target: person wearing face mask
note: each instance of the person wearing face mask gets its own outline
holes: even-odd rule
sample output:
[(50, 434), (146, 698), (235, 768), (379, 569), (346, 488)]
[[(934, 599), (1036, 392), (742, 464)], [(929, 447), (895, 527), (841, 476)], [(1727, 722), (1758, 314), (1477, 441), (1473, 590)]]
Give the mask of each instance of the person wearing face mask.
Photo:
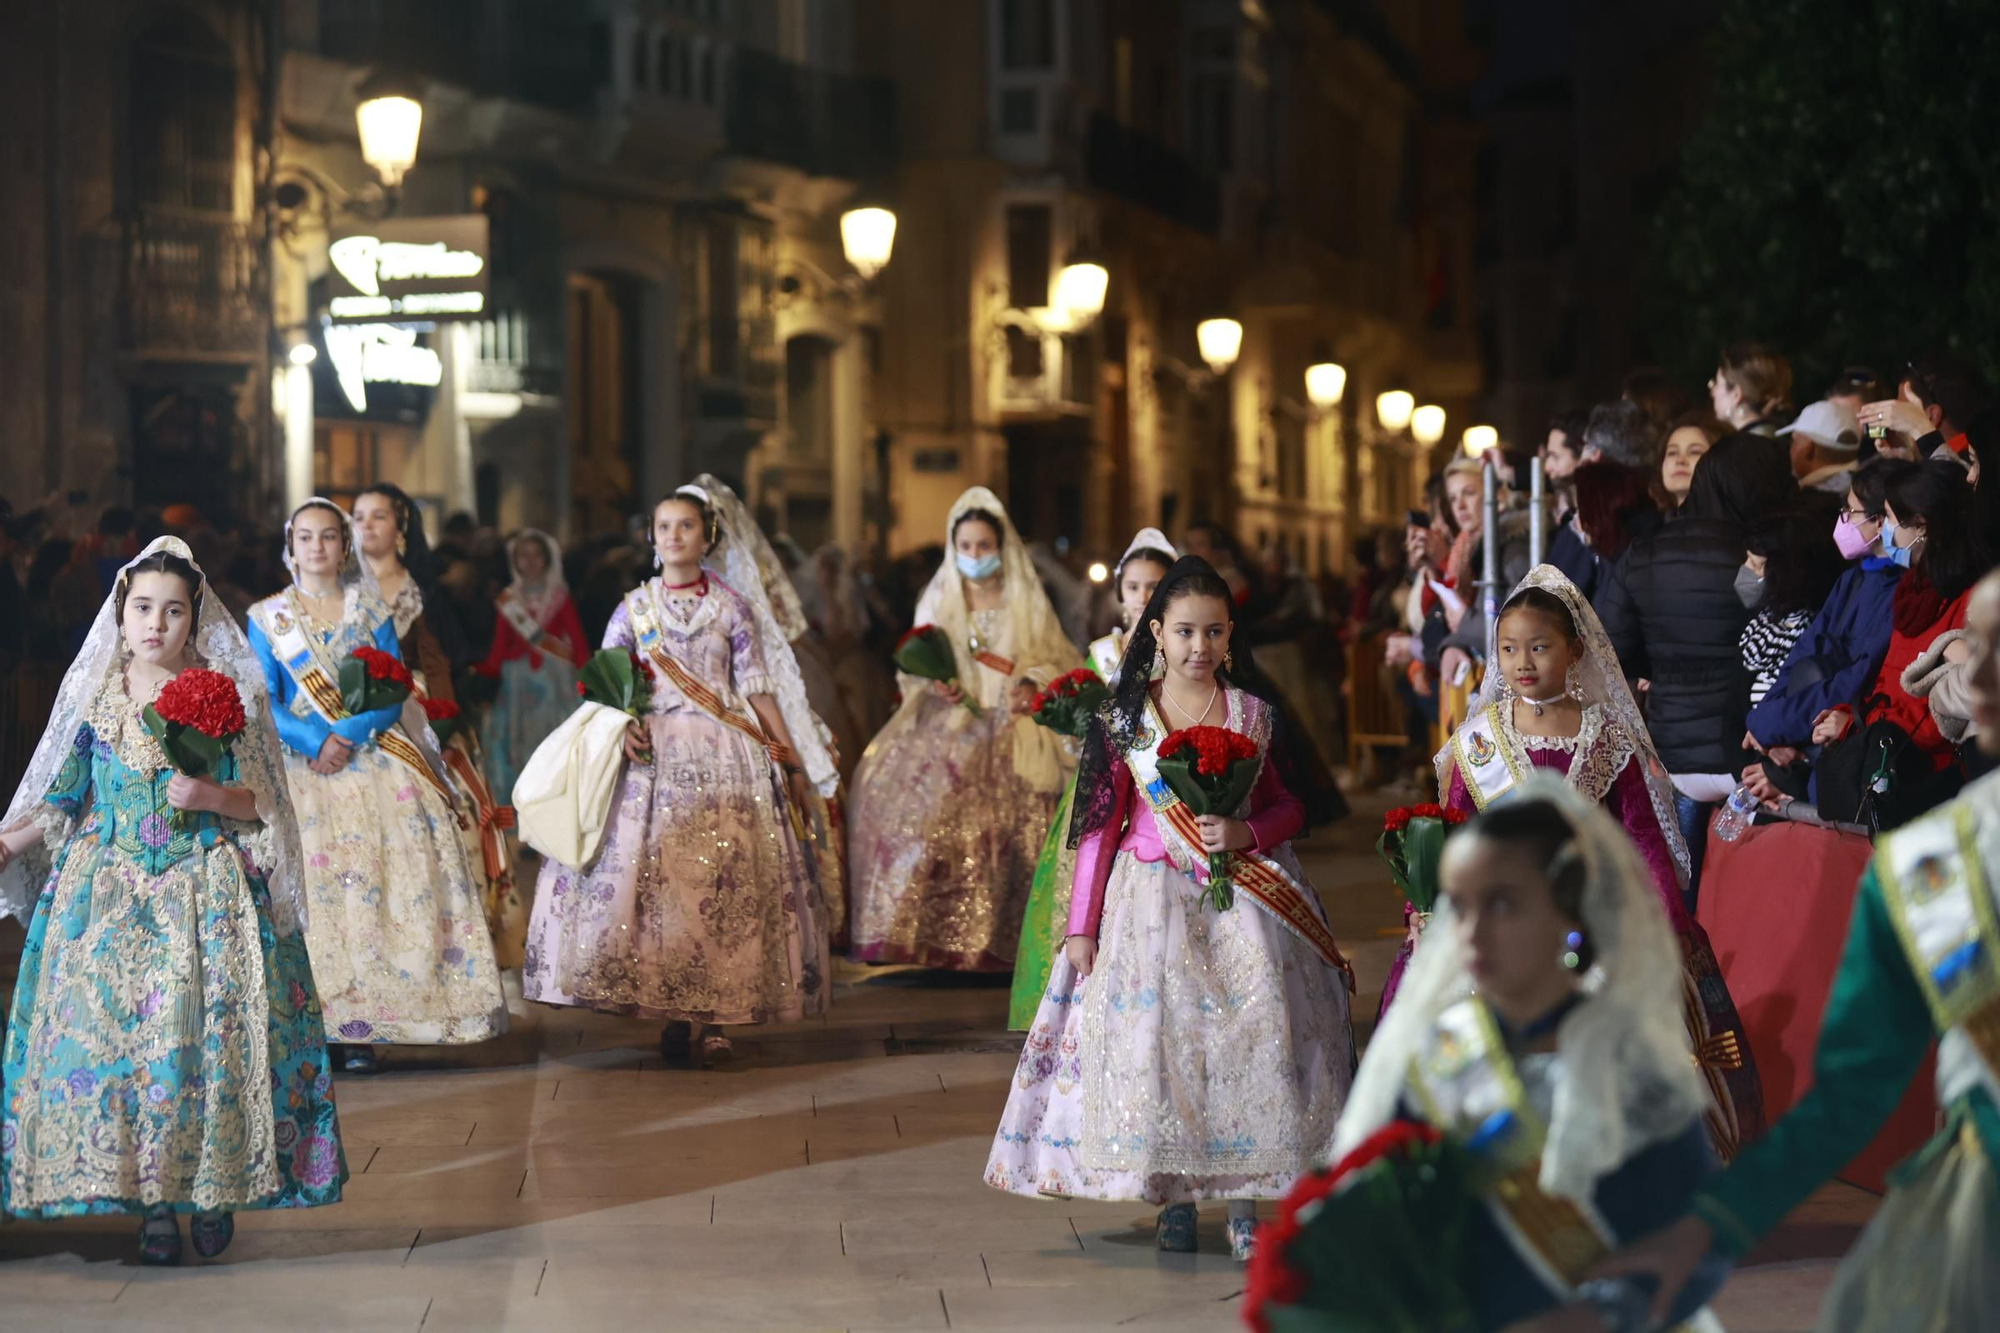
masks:
[[(1915, 756), (1898, 763), (1895, 801), (1877, 814), (1889, 826), (1952, 793), (1955, 753), (1923, 698), (1911, 695), (1902, 685), (1903, 674), (1942, 633), (1963, 626), (1971, 587), (1993, 564), (1974, 507), (1971, 485), (1956, 465), (1921, 464), (1895, 475), (1887, 489), (1881, 540), (1886, 555), (1904, 571), (1891, 603), (1891, 632), (1879, 670), (1858, 705), (1833, 708), (1817, 722), (1812, 739), (1822, 746), (1862, 738), (1864, 751), (1857, 769), (1869, 770), (1873, 750), (1863, 733), (1876, 724), (1884, 724), (1887, 740), (1906, 743)], [(1853, 772), (1829, 750), (1815, 766), (1815, 795), (1823, 813), (1837, 819), (1855, 819), (1872, 772)]]
[[(1657, 1282), (1649, 1316), (1664, 1320), (1693, 1278), (1695, 1295), (1707, 1295), (1716, 1258), (1742, 1255), (1864, 1147), (1890, 1117), (1935, 1044), (1935, 1100), (1944, 1109), (1938, 1133), (1891, 1174), (1888, 1193), (1832, 1278), (1815, 1327), (1823, 1333), (1868, 1333), (1989, 1329), (2000, 1299), (2000, 1084), (2000, 813), (2000, 778), (1987, 777), (1966, 788), (1958, 799), (1882, 839), (1856, 891), (1845, 948), (1822, 1016), (1808, 1090), (1761, 1142), (1751, 1145), (1720, 1176), (1700, 1182), (1681, 1220), (1634, 1243), (1595, 1268), (1589, 1277), (1608, 1280), (1645, 1273)], [(1989, 574), (1966, 596), (1968, 708), (1983, 747), (2000, 748), (2000, 574)]]
[[(188, 1213), (194, 1250), (212, 1260), (231, 1242), (235, 1210), (337, 1204), (347, 1175), (327, 1066), (324, 1024), (303, 934), (305, 862), (263, 674), (244, 636), (179, 538), (165, 537), (120, 570), (64, 680), (52, 718), (0, 825), (0, 913), (30, 920), (6, 1037), (4, 1133), (0, 1133), (0, 1208), (16, 1217), (45, 1219), (140, 1214), (140, 1262), (173, 1265), (183, 1257), (178, 1215)], [(178, 773), (142, 716), (173, 687), (202, 691), (200, 706), (238, 734), (204, 777)]]
[[(1812, 619), (1786, 655), (1769, 688), (1748, 713), (1744, 748), (1761, 754), (1744, 769), (1741, 782), (1763, 801), (1776, 802), (1785, 794), (1807, 797), (1808, 760), (1814, 730), (1824, 715), (1855, 698), (1879, 668), (1891, 634), (1891, 600), (1904, 570), (1882, 550), (1881, 536), (1889, 481), (1915, 464), (1880, 457), (1852, 473), (1850, 489), (1832, 527), (1833, 544), (1848, 563)], [(1796, 768), (1799, 776), (1785, 782), (1784, 771)]]
[(1011, 971), (1036, 861), (1075, 756), (1074, 745), (1029, 717), (1036, 690), (1081, 663), (1000, 500), (985, 487), (973, 487), (955, 501), (945, 521), (946, 556), (917, 603), (915, 625), (939, 628), (954, 648), (958, 677), (946, 683), (899, 675), (904, 702), (864, 752), (851, 789), (849, 850), (851, 957), (863, 963), (907, 963), (956, 971)]

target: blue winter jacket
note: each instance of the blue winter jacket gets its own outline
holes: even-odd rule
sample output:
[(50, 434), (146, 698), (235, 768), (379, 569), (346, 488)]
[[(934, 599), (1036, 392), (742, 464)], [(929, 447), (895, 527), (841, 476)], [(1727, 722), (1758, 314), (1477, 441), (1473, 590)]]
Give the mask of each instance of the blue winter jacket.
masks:
[(1763, 746), (1808, 744), (1816, 717), (1828, 708), (1855, 703), (1879, 670), (1892, 632), (1892, 595), (1902, 571), (1885, 558), (1869, 557), (1841, 574), (1820, 611), (1792, 648), (1771, 691), (1748, 715), (1747, 727)]

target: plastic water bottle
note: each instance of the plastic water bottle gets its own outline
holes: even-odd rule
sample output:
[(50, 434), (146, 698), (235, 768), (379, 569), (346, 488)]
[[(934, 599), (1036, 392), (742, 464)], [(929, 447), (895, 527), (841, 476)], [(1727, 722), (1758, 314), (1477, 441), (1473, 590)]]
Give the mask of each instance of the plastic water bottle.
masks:
[(1743, 786), (1739, 785), (1715, 817), (1712, 828), (1717, 836), (1728, 843), (1737, 840), (1753, 821), (1760, 801)]

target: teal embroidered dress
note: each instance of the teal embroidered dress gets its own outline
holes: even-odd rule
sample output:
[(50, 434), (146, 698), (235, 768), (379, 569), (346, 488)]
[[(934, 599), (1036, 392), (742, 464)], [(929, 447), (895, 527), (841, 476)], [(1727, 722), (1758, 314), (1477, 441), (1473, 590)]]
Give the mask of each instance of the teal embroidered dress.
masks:
[[(263, 827), (200, 813), (176, 817), (165, 796), (173, 774), (114, 670), (107, 675), (37, 816), (54, 859), (27, 933), (4, 1055), (5, 1110), (0, 1123), (0, 1205), (12, 1215), (34, 1217), (128, 1213), (159, 1204), (186, 1212), (337, 1203), (347, 1176), (328, 1070), (322, 1021), (302, 934), (278, 936), (254, 853)], [(237, 781), (233, 757), (216, 776), (226, 785)]]

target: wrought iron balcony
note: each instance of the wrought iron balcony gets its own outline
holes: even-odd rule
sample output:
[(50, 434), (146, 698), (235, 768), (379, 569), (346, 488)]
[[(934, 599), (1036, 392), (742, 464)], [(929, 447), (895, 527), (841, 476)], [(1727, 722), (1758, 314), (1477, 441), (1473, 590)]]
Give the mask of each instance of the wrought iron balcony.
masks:
[(1222, 210), (1221, 193), (1216, 179), (1196, 167), (1190, 159), (1162, 142), (1126, 126), (1100, 111), (1091, 116), (1087, 145), (1087, 173), (1093, 186), (1205, 234), (1215, 235), (1220, 229)]
[(233, 220), (147, 212), (124, 221), (120, 257), (124, 349), (150, 357), (234, 358), (254, 361), (266, 349), (270, 316), (268, 275), (261, 235), (257, 226)]

